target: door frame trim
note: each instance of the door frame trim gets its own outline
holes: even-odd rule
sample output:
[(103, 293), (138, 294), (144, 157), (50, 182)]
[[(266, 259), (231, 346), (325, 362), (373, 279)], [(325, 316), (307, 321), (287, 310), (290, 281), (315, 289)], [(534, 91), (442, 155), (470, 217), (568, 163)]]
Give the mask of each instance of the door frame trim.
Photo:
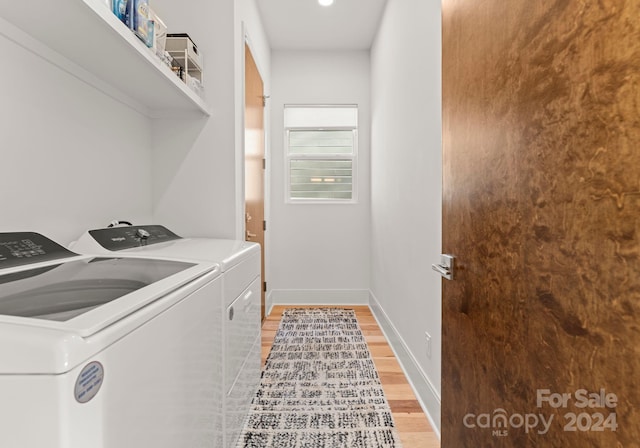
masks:
[[(238, 212), (236, 218), (236, 239), (243, 240), (246, 233), (245, 216), (246, 211), (245, 206), (245, 125), (246, 127), (245, 116), (246, 95), (245, 86), (246, 81), (245, 50), (245, 45), (249, 48), (263, 83), (263, 95), (268, 97), (269, 93), (266, 90), (264, 71), (259, 61), (255, 56), (256, 52), (244, 20), (241, 24), (242, 32), (242, 42), (240, 48), (241, 52), (240, 63), (240, 72), (242, 73), (241, 92), (241, 100), (242, 110), (237, 114), (240, 121), (239, 149), (236, 153), (236, 165), (237, 169), (236, 176), (236, 205)], [(269, 221), (270, 217), (270, 191), (269, 187), (270, 179), (270, 157), (269, 138), (270, 132), (269, 128), (270, 122), (269, 115), (265, 106), (264, 120), (263, 124), (264, 138), (264, 157), (266, 161), (266, 167), (264, 170), (264, 217), (265, 221)], [(268, 233), (265, 233), (265, 246), (268, 246), (267, 239)]]

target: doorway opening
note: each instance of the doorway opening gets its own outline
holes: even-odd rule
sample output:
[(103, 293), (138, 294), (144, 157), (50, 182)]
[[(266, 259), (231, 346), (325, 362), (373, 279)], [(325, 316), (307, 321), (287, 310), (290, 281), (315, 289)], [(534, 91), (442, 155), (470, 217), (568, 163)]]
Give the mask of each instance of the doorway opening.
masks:
[(264, 108), (266, 104), (266, 98), (264, 94), (264, 84), (257, 67), (249, 46), (245, 42), (245, 126), (244, 151), (245, 173), (245, 240), (258, 243), (261, 247), (261, 276), (263, 283), (261, 290), (261, 319), (264, 320), (266, 314), (265, 305), (265, 297), (267, 286), (265, 278), (265, 233), (266, 229), (265, 212), (265, 194), (264, 175), (266, 166), (265, 149)]

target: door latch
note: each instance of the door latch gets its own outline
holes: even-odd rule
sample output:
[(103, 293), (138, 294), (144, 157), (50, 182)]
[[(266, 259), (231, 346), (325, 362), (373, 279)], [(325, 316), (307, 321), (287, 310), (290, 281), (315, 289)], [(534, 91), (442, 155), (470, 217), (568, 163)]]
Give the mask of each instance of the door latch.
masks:
[(432, 269), (437, 272), (443, 277), (448, 280), (453, 280), (454, 276), (454, 256), (446, 254), (441, 254), (441, 259), (439, 264), (432, 264)]

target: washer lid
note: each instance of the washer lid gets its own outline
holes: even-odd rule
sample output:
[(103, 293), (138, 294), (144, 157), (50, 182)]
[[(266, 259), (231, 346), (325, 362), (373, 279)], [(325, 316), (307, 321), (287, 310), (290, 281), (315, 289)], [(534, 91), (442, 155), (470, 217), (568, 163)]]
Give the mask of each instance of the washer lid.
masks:
[(0, 370), (0, 374), (62, 374), (84, 362), (184, 299), (192, 293), (220, 277), (220, 267), (212, 263), (197, 264), (169, 261), (132, 258), (109, 258), (75, 257), (64, 262), (56, 261), (0, 271), (0, 295)]
[(0, 276), (0, 315), (24, 317), (64, 322), (83, 314), (91, 310), (193, 266), (189, 263), (159, 260), (149, 260), (134, 258), (92, 258), (66, 262), (38, 268), (25, 270)]

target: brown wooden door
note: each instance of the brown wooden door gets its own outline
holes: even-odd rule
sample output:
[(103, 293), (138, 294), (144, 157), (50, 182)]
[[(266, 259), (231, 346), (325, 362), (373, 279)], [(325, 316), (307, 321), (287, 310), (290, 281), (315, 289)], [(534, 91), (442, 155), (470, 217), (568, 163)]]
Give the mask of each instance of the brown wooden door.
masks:
[[(259, 243), (262, 249), (262, 266), (261, 270), (263, 285), (265, 285), (265, 230), (266, 224), (264, 220), (264, 161), (265, 157), (264, 146), (264, 92), (263, 83), (249, 47), (245, 44), (245, 208), (246, 240)], [(265, 287), (262, 287), (261, 309), (262, 320), (265, 316)]]
[[(640, 101), (640, 25), (637, 2), (612, 1), (596, 2), (505, 0), (466, 1), (443, 0), (443, 251), (455, 255), (459, 268), (453, 281), (443, 280), (442, 444), (443, 448), (480, 447), (640, 447)], [(521, 417), (529, 420), (533, 428), (524, 428)], [(540, 416), (551, 423), (546, 433)], [(583, 400), (590, 393), (595, 401)]]

